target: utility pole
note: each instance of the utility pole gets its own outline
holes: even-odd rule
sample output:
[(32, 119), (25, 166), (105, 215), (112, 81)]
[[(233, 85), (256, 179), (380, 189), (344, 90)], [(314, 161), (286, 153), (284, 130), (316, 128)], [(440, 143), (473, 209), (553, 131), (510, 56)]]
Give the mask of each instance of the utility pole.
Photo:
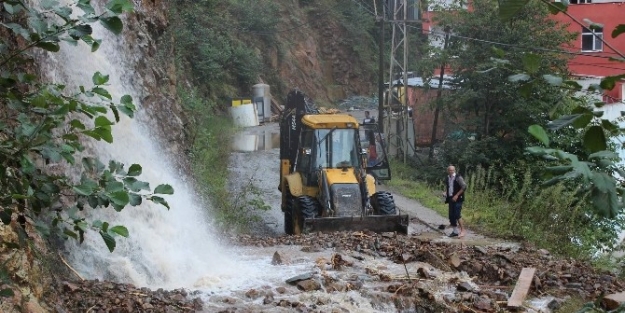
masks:
[(407, 156), (407, 152), (409, 147), (408, 138), (408, 114), (408, 76), (407, 72), (408, 58), (408, 37), (407, 26), (408, 14), (407, 16), (408, 9), (407, 0), (404, 0), (403, 3), (404, 10), (403, 11), (404, 14), (403, 18), (404, 22), (402, 26), (403, 26), (403, 32), (404, 38), (403, 45), (404, 49), (403, 54), (403, 83), (404, 87), (403, 98), (403, 107), (401, 112), (404, 135), (403, 162), (406, 163)]
[[(379, 23), (380, 27), (380, 31), (378, 45), (379, 50), (378, 79), (378, 128), (380, 132), (384, 132), (384, 77), (384, 41), (385, 29), (386, 11), (384, 3), (382, 3), (382, 15), (380, 16), (377, 15), (377, 8), (376, 11), (376, 19)], [(383, 152), (386, 153), (387, 151)]]
[[(408, 88), (407, 84), (408, 76), (407, 70), (408, 56), (409, 51), (407, 26), (408, 22), (408, 0), (386, 0), (393, 3), (391, 10), (392, 16), (392, 38), (389, 69), (389, 93), (387, 98), (387, 102), (389, 109), (393, 103), (393, 96), (392, 89), (395, 87), (393, 83), (395, 77), (401, 72), (402, 76), (401, 89), (398, 83), (398, 95), (401, 109), (399, 113), (399, 119), (398, 123), (392, 123), (392, 114), (389, 114), (388, 119), (389, 134), (391, 125), (396, 125), (396, 134), (398, 138), (396, 142), (397, 147), (402, 146), (404, 163), (406, 162), (408, 145), (407, 113), (408, 99)], [(400, 48), (403, 48), (403, 56), (401, 64), (398, 60)], [(402, 125), (403, 130), (398, 129), (397, 125)], [(403, 90), (400, 94), (399, 90)]]

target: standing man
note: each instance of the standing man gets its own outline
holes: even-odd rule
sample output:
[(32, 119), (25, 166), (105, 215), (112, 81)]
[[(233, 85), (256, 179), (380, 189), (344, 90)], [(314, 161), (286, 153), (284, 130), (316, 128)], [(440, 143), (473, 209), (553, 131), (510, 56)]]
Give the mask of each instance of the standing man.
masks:
[(365, 111), (365, 117), (362, 124), (374, 124), (376, 123), (375, 118), (370, 117), (370, 113), (369, 111)]
[[(461, 212), (464, 199), (464, 193), (467, 187), (465, 182), (462, 177), (456, 173), (455, 167), (450, 165), (447, 169), (448, 175), (444, 181), (445, 187), (445, 194), (446, 199), (445, 203), (449, 204), (448, 212), (450, 224), (453, 230), (449, 237), (464, 237), (465, 233), (461, 220)], [(458, 225), (461, 231), (458, 233)]]

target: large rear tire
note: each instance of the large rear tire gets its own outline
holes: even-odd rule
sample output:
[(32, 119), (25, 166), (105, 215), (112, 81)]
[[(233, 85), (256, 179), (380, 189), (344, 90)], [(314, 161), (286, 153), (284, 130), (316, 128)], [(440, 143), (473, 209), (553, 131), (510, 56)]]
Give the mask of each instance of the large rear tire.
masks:
[(384, 191), (380, 191), (382, 192), (377, 192), (372, 195), (370, 199), (375, 215), (393, 215), (397, 214), (397, 209), (393, 197), (391, 193)]
[(289, 193), (287, 193), (286, 200), (286, 207), (284, 213), (284, 231), (287, 235), (291, 235), (294, 234), (293, 220), (294, 202), (293, 196)]
[(294, 234), (298, 235), (305, 232), (304, 225), (304, 220), (308, 218), (314, 218), (318, 216), (318, 208), (317, 201), (313, 197), (307, 196), (301, 196), (296, 198), (296, 204), (294, 214), (293, 224)]

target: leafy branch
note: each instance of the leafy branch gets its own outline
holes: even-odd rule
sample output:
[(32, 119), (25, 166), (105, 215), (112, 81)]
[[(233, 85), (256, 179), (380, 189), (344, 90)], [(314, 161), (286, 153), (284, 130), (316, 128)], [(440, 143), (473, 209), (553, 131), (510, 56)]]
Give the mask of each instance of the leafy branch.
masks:
[[(573, 98), (580, 104), (573, 109), (571, 113), (557, 117), (547, 124), (548, 129), (555, 131), (571, 128), (580, 133), (582, 137), (582, 143), (588, 155), (581, 153), (573, 154), (557, 148), (550, 148), (549, 134), (539, 125), (531, 125), (527, 131), (543, 145), (527, 147), (527, 152), (557, 164), (544, 169), (549, 179), (543, 184), (548, 185), (566, 181), (581, 185), (581, 191), (589, 193), (591, 202), (596, 212), (601, 216), (615, 218), (625, 206), (622, 200), (625, 192), (622, 182), (617, 181), (617, 174), (621, 179), (625, 179), (625, 171), (618, 165), (619, 155), (609, 149), (609, 138), (621, 135), (623, 131), (618, 125), (607, 119), (602, 119), (603, 112), (597, 112), (587, 106), (583, 101)], [(499, 8), (500, 17), (505, 20), (510, 19), (520, 11), (529, 1), (501, 0)], [(550, 2), (546, 0), (540, 0), (549, 7), (551, 14), (562, 13), (581, 26), (587, 26), (567, 12), (568, 2)], [(601, 92), (604, 88), (610, 90), (615, 87), (616, 82), (625, 78), (625, 74), (604, 77), (598, 85), (591, 85), (588, 90)], [(532, 74), (532, 63), (541, 62), (541, 58), (536, 58), (530, 63), (526, 63), (522, 72), (509, 77), (510, 82), (528, 82)], [(543, 76), (547, 84), (554, 86), (570, 85), (576, 90), (581, 90), (581, 86), (576, 82), (568, 81), (557, 75), (548, 74)], [(612, 33), (612, 39), (625, 32), (625, 24), (619, 24)], [(602, 42), (625, 60), (625, 55), (601, 38), (595, 35)], [(519, 87), (531, 90), (531, 82)], [(601, 26), (590, 22), (588, 27), (593, 29)], [(596, 102), (595, 107), (602, 107), (604, 102)]]
[[(105, 6), (105, 11), (97, 15), (89, 0), (79, 0), (64, 6), (53, 0), (42, 0), (39, 10), (19, 0), (3, 1), (4, 10), (17, 22), (0, 24), (12, 32), (14, 37), (24, 38), (27, 44), (12, 51), (0, 50), (0, 69), (14, 63), (14, 68), (4, 70), (0, 78), (0, 100), (4, 106), (3, 115), (0, 119), (0, 182), (0, 221), (7, 225), (16, 220), (23, 226), (31, 222), (39, 232), (45, 235), (58, 231), (65, 238), (73, 238), (82, 243), (88, 230), (98, 232), (111, 253), (116, 247), (115, 236), (129, 237), (129, 230), (122, 225), (111, 225), (105, 221), (87, 222), (81, 210), (111, 208), (119, 212), (128, 206), (139, 206), (146, 200), (170, 208), (163, 195), (173, 195), (174, 189), (168, 184), (158, 185), (152, 192), (149, 183), (138, 179), (142, 172), (141, 164), (133, 164), (128, 167), (114, 160), (105, 165), (96, 158), (83, 156), (77, 165), (76, 154), (85, 150), (81, 140), (86, 137), (113, 143), (112, 128), (121, 119), (120, 113), (132, 118), (136, 110), (132, 97), (124, 95), (116, 103), (106, 87), (110, 77), (99, 72), (92, 75), (92, 87), (79, 86), (77, 91), (66, 90), (65, 85), (40, 83), (33, 74), (23, 72), (19, 69), (32, 60), (23, 57), (30, 49), (39, 48), (52, 52), (59, 52), (61, 40), (76, 44), (80, 40), (91, 46), (92, 53), (99, 48), (101, 40), (92, 39), (92, 24), (98, 22), (114, 34), (121, 34), (122, 24), (119, 14), (134, 10), (130, 0), (111, 0)], [(54, 174), (45, 164), (58, 164), (80, 170), (80, 177), (71, 177), (66, 174)], [(72, 7), (80, 8), (84, 13), (76, 18), (72, 17)], [(52, 221), (46, 222), (41, 216), (50, 217)], [(108, 119), (111, 114), (115, 120)]]

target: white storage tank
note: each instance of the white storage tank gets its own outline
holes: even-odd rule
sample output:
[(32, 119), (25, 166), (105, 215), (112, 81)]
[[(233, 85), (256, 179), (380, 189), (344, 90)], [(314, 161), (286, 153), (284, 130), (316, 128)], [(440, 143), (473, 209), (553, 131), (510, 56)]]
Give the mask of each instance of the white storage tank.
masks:
[(233, 106), (230, 107), (230, 112), (235, 125), (235, 126), (240, 127), (247, 127), (258, 126), (259, 124), (258, 116), (256, 106), (249, 100), (249, 103), (241, 103), (244, 102), (248, 102), (248, 101), (233, 100)]
[(257, 108), (259, 122), (269, 122), (272, 115), (271, 110), (271, 103), (270, 86), (266, 84), (257, 84), (252, 87), (252, 93), (254, 99), (262, 97), (262, 102), (255, 102)]

